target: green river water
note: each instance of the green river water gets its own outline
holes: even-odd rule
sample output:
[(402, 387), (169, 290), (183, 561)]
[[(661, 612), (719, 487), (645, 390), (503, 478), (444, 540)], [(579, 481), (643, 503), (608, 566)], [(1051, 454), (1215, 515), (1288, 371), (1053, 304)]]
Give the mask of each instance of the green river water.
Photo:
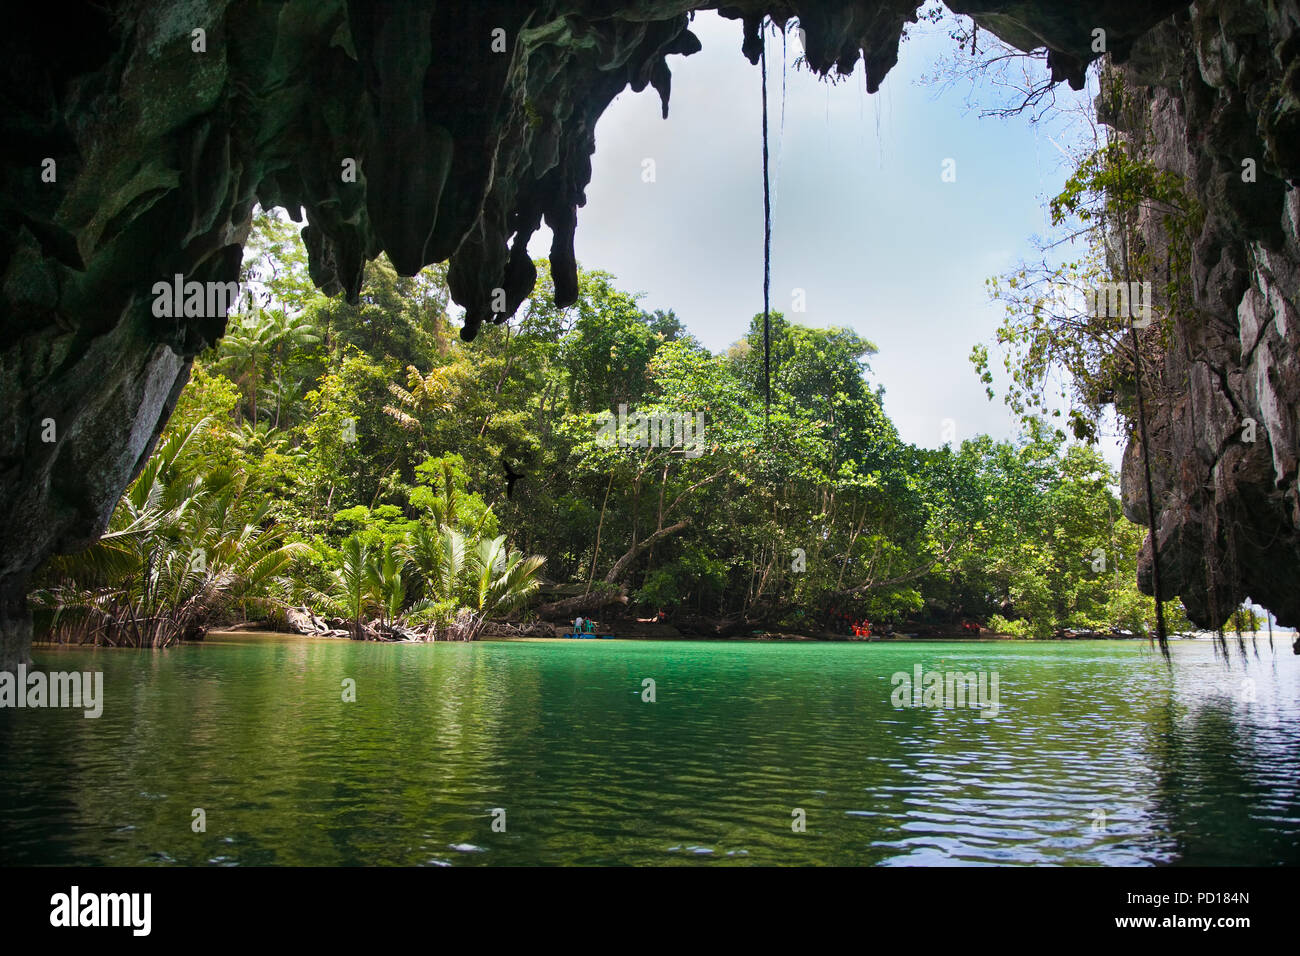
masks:
[[(49, 671), (102, 670), (105, 704), (98, 720), (74, 710), (0, 710), (0, 862), (12, 864), (416, 865), (635, 864), (741, 865), (1058, 864), (1300, 864), (1300, 663), (1285, 637), (1225, 663), (1209, 641), (1174, 641), (1172, 669), (1140, 642), (832, 643), (577, 641), (388, 645), (270, 635), (213, 635), (206, 643), (157, 652), (37, 647), (36, 666)], [(894, 707), (894, 673), (914, 674), (917, 663), (926, 671), (998, 674), (997, 714), (966, 708)], [(343, 701), (345, 680), (355, 681), (356, 702)], [(207, 829), (194, 832), (194, 809), (202, 808)], [(654, 680), (654, 702), (644, 700), (644, 679)]]

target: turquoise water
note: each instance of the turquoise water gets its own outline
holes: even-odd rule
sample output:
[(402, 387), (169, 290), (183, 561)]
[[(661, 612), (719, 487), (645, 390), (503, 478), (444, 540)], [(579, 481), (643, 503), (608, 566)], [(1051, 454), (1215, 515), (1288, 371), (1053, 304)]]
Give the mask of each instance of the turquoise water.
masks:
[[(103, 671), (105, 711), (97, 721), (72, 710), (0, 710), (0, 861), (45, 864), (842, 864), (1300, 864), (1300, 662), (1285, 641), (1225, 664), (1205, 641), (1174, 642), (1172, 669), (1139, 642), (949, 643), (486, 642), (467, 645), (389, 645), (242, 634), (161, 652), (36, 648), (38, 667)], [(997, 711), (893, 706), (894, 673), (913, 675), (916, 663), (928, 671), (998, 674)], [(355, 681), (356, 702), (343, 701), (345, 680)], [(195, 809), (202, 809), (206, 829), (195, 833)], [(645, 678), (654, 680), (654, 702), (646, 701)]]

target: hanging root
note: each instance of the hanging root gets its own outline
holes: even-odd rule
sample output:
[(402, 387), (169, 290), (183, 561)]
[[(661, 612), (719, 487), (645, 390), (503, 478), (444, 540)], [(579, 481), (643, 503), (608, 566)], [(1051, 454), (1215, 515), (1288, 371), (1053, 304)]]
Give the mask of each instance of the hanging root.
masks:
[(771, 217), (769, 163), (767, 83), (766, 54), (766, 27), (760, 24), (760, 34), (762, 42), (760, 54), (762, 102), (762, 151), (764, 206), (764, 375), (765, 401), (765, 428), (770, 415), (771, 393), (771, 354), (770, 299), (771, 233)]

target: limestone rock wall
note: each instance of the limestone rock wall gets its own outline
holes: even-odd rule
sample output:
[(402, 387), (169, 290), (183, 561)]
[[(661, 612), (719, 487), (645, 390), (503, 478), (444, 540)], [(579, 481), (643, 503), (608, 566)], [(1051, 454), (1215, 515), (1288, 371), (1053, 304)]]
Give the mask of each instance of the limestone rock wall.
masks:
[[(1294, 1), (1275, 3), (1210, 0), (1162, 23), (1142, 40), (1120, 73), (1140, 102), (1139, 114), (1154, 163), (1183, 177), (1206, 215), (1192, 246), (1193, 309), (1172, 315), (1172, 327), (1152, 384), (1161, 398), (1150, 410), (1150, 439), (1163, 594), (1181, 596), (1195, 622), (1216, 628), (1247, 595), (1275, 612), (1283, 624), (1300, 625), (1300, 491), (1296, 483), (1300, 430), (1300, 204), (1300, 164), (1300, 6)], [(1125, 454), (1123, 490), (1128, 517), (1145, 523), (1147, 512), (1139, 446), (1135, 440)], [(1140, 561), (1139, 582), (1151, 593), (1151, 551), (1149, 540)], [(1144, 228), (1153, 247), (1164, 241), (1154, 218)]]

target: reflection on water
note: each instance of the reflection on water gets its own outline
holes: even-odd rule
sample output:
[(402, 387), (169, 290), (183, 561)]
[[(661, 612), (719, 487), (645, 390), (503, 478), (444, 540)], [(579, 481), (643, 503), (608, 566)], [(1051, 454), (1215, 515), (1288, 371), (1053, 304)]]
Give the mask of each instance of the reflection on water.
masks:
[[(1171, 670), (1142, 643), (801, 644), (601, 641), (398, 646), (245, 634), (162, 652), (37, 648), (38, 667), (104, 671), (105, 714), (89, 721), (78, 711), (0, 710), (0, 862), (70, 864), (888, 864), (1300, 864), (1300, 662), (1286, 645), (1225, 665), (1208, 642), (1175, 642)], [(893, 708), (892, 674), (925, 670), (999, 673), (1001, 706), (991, 718), (969, 709)], [(654, 703), (641, 700), (645, 677), (656, 681)], [(191, 829), (196, 807), (206, 813), (206, 833)], [(341, 700), (348, 678), (356, 681), (356, 703)], [(505, 809), (505, 832), (492, 830), (495, 808)], [(796, 808), (804, 812), (807, 832), (795, 832)]]

